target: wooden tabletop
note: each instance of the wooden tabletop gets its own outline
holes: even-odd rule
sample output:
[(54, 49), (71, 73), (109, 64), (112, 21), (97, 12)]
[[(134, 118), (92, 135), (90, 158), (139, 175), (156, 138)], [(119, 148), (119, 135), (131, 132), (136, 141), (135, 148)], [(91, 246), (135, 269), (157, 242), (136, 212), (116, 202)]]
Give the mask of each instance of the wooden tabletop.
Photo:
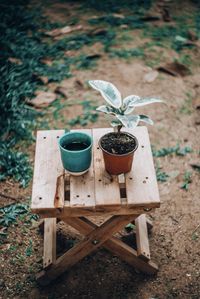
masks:
[(92, 135), (93, 139), (93, 157), (91, 167), (87, 173), (78, 177), (68, 175), (62, 167), (58, 143), (58, 138), (64, 134), (64, 130), (59, 130), (37, 131), (37, 137), (35, 159), (31, 209), (35, 213), (39, 214), (44, 217), (75, 216), (95, 215), (106, 214), (120, 215), (131, 214), (138, 214), (139, 211), (147, 212), (160, 206), (160, 201), (156, 177), (151, 150), (148, 132), (146, 127), (138, 127), (133, 130), (129, 129), (124, 130), (131, 133), (137, 137), (139, 143), (139, 147), (135, 153), (132, 170), (128, 174), (117, 176), (111, 176), (105, 171), (102, 153), (98, 145), (98, 141), (103, 134), (114, 130), (111, 128), (78, 130)]

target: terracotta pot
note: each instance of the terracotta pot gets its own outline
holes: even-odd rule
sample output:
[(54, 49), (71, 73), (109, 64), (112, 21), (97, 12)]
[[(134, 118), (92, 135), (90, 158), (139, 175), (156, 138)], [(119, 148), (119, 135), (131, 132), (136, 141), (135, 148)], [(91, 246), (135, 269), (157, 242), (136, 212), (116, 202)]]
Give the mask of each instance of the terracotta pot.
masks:
[(102, 138), (111, 133), (106, 134), (100, 138), (99, 142), (99, 146), (101, 149), (103, 153), (103, 155), (105, 166), (106, 171), (111, 174), (116, 175), (129, 172), (131, 170), (134, 154), (138, 147), (138, 142), (137, 138), (133, 135), (129, 133), (125, 132), (121, 132), (124, 134), (126, 134), (130, 136), (134, 139), (136, 144), (134, 149), (130, 152), (125, 154), (120, 155), (118, 154), (114, 154), (110, 153), (103, 148), (101, 144), (101, 142)]

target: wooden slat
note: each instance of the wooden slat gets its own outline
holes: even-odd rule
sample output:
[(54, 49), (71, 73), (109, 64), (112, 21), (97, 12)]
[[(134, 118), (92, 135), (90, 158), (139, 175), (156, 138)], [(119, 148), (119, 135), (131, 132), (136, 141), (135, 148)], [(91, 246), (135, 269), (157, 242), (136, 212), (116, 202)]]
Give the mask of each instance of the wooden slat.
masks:
[[(95, 202), (94, 181), (94, 171), (93, 158), (92, 161), (91, 166), (88, 172), (81, 176), (74, 176), (70, 175), (70, 206), (71, 208), (84, 207), (95, 207)], [(81, 130), (81, 132), (84, 132), (90, 135), (92, 134), (91, 130), (87, 129), (85, 130)]]
[[(56, 218), (70, 217), (91, 216), (96, 216), (127, 215), (137, 215), (142, 214), (144, 213), (144, 209), (145, 208), (129, 207), (131, 208), (126, 207), (108, 206), (104, 205), (106, 206), (96, 206), (95, 210), (95, 212), (93, 207), (85, 207), (71, 208), (70, 206), (66, 206), (62, 209), (57, 209), (51, 210), (53, 209), (45, 210), (40, 210), (39, 214), (41, 218), (51, 218), (58, 217)], [(145, 212), (146, 213), (152, 213), (152, 208), (150, 212)]]
[(118, 176), (112, 176), (105, 171), (105, 169), (102, 152), (98, 144), (100, 137), (109, 132), (113, 130), (111, 129), (93, 129), (94, 152), (93, 156), (94, 158), (94, 162), (95, 168), (94, 166), (95, 178), (95, 188), (96, 206), (102, 206), (100, 207), (107, 206), (121, 206), (120, 191), (118, 181)]
[(43, 267), (46, 268), (56, 261), (56, 218), (51, 218), (49, 219), (45, 219), (44, 224), (44, 244), (43, 263)]
[[(94, 251), (102, 245), (109, 237), (128, 223), (132, 220), (133, 216), (114, 216), (109, 219), (105, 222), (99, 227), (92, 231), (79, 243), (73, 247), (56, 260), (55, 264), (50, 267), (47, 272), (43, 271), (37, 276), (38, 282), (42, 284), (46, 284), (57, 277), (79, 261), (83, 258), (90, 253)], [(76, 221), (76, 219), (73, 220)]]
[(58, 138), (64, 134), (64, 130), (53, 130), (49, 131), (38, 131), (37, 136), (34, 172), (33, 182), (32, 199), (32, 203), (31, 207), (35, 212), (39, 212), (40, 210), (49, 209), (62, 208), (64, 204), (64, 170), (62, 165), (58, 143)]
[(142, 215), (141, 215), (135, 219), (136, 231), (136, 235), (137, 251), (137, 255), (144, 260), (150, 260), (150, 253), (148, 235), (147, 224), (146, 219), (146, 215), (144, 214)]
[(127, 201), (128, 206), (139, 206), (148, 208), (159, 207), (160, 203), (157, 181), (154, 167), (149, 138), (147, 128), (145, 127), (138, 127), (134, 129), (128, 129), (124, 130), (131, 133), (137, 137), (139, 145), (137, 150), (136, 150), (133, 162), (132, 170), (128, 173), (125, 176), (126, 187)]
[[(112, 236), (111, 238), (106, 241), (102, 246), (111, 251), (118, 256), (134, 267), (143, 272), (149, 274), (155, 274), (158, 270), (158, 269), (157, 265), (153, 262), (149, 260), (147, 261), (140, 260), (137, 255), (137, 251), (132, 248), (115, 237)], [(91, 232), (91, 231), (97, 227), (97, 225), (96, 225), (86, 218), (83, 217), (74, 219), (69, 217), (65, 219), (63, 219), (63, 220), (70, 225), (85, 235), (86, 235)]]

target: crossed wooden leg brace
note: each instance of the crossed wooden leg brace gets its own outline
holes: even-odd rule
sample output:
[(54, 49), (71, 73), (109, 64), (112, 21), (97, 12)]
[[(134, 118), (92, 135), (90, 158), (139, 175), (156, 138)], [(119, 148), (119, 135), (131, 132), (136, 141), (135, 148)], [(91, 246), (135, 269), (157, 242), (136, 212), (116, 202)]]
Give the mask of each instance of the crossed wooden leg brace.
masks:
[[(150, 261), (150, 257), (149, 248), (147, 226), (151, 226), (146, 220), (146, 216), (142, 215), (138, 216), (134, 215), (122, 215), (118, 216), (113, 216), (110, 218), (100, 226), (98, 226), (86, 218), (82, 217), (75, 218), (69, 217), (61, 219), (84, 235), (86, 235), (84, 239), (57, 259), (56, 258), (56, 218), (45, 219), (44, 238), (44, 270), (37, 275), (37, 280), (41, 285), (45, 285), (50, 282), (93, 251), (102, 246), (121, 258), (139, 270), (148, 274), (155, 274), (158, 270), (157, 265)], [(119, 231), (127, 224), (134, 221), (135, 219), (136, 229), (137, 251), (132, 248), (117, 238), (112, 235)]]

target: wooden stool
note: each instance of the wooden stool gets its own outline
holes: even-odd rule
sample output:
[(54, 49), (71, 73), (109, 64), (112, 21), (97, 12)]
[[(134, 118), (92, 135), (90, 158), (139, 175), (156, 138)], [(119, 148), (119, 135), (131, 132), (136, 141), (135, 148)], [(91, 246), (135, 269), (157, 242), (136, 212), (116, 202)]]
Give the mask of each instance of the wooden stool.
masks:
[[(132, 133), (138, 138), (139, 146), (135, 154), (132, 171), (126, 174), (118, 176), (111, 176), (105, 171), (102, 153), (98, 145), (99, 138), (106, 133), (112, 131), (112, 129), (102, 129), (80, 130), (92, 135), (93, 139), (93, 155), (92, 164), (89, 171), (85, 174), (78, 177), (70, 176), (64, 172), (61, 161), (58, 144), (58, 138), (65, 132), (61, 130), (38, 131), (37, 136), (31, 210), (45, 219), (44, 226), (44, 249), (43, 266), (44, 270), (37, 275), (38, 282), (44, 285), (57, 277), (86, 256), (100, 247), (104, 247), (114, 253), (140, 271), (150, 274), (155, 274), (159, 268), (150, 259), (150, 254), (148, 236), (148, 228), (152, 228), (152, 223), (147, 219), (145, 214), (147, 214), (160, 206), (160, 202), (156, 177), (153, 162), (148, 132), (146, 127), (138, 127), (133, 130), (129, 129), (125, 130)], [(56, 259), (56, 226), (57, 220), (62, 220), (85, 235), (85, 239)], [(112, 235), (134, 220), (136, 227), (136, 235), (137, 251)], [(100, 227), (85, 217), (87, 216), (110, 216)]]

